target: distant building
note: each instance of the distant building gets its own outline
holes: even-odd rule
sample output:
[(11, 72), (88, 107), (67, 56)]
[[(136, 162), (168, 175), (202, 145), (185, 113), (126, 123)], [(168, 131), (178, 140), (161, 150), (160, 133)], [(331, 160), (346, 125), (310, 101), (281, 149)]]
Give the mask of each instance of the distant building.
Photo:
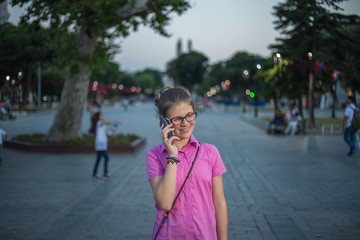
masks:
[(192, 40), (190, 40), (192, 39), (188, 40), (188, 52), (192, 52)]
[(7, 0), (3, 1), (5, 2), (0, 3), (0, 24), (2, 24), (6, 22), (8, 22), (8, 20), (10, 16), (9, 12), (8, 11), (8, 4)]
[[(163, 72), (162, 75), (162, 81), (165, 87), (166, 86), (173, 86), (175, 85), (175, 81), (167, 72)], [(181, 38), (179, 38), (176, 45), (176, 56), (173, 60), (177, 58), (182, 54), (184, 53), (182, 48), (182, 42)], [(192, 46), (192, 41), (190, 38), (187, 43), (188, 50), (188, 54), (189, 53), (193, 51)]]
[(180, 38), (177, 43), (177, 47), (176, 48), (177, 52), (175, 53), (177, 53), (177, 57), (179, 57), (182, 53), (182, 41)]

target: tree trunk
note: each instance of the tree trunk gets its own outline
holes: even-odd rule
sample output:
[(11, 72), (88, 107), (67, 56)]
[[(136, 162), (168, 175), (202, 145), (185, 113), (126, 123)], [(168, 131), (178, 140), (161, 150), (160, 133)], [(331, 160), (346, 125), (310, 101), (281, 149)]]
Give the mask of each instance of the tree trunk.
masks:
[(302, 99), (302, 95), (299, 93), (297, 97), (297, 98), (299, 113), (303, 120), (304, 116), (303, 111)]
[(314, 75), (312, 69), (309, 74), (309, 93), (308, 91), (309, 104), (308, 109), (309, 107), (309, 127), (311, 128), (315, 127), (314, 109)]
[[(83, 113), (87, 100), (88, 89), (91, 75), (89, 63), (84, 60), (76, 73), (71, 73), (71, 75), (67, 77), (62, 91), (60, 104), (52, 125), (47, 135), (47, 139), (53, 141), (62, 141), (71, 139), (82, 136), (82, 121)], [(81, 56), (88, 57), (94, 52), (98, 33), (96, 28), (93, 28), (87, 31), (81, 31), (79, 35), (78, 44), (78, 51)]]
[[(313, 128), (315, 127), (314, 106), (314, 64), (312, 60), (312, 56), (316, 53), (317, 47), (316, 48), (317, 33), (315, 29), (315, 26), (312, 26), (312, 40), (311, 51), (311, 55), (308, 56), (310, 61), (309, 83), (309, 90), (308, 95), (309, 101), (309, 128)], [(319, 16), (316, 15), (317, 11), (317, 7), (316, 0), (312, 0), (312, 7), (314, 11), (314, 21), (312, 22), (316, 23), (315, 18)]]
[(332, 111), (331, 116), (332, 118), (336, 118), (335, 111), (335, 107), (337, 103), (336, 85), (337, 81), (336, 80), (331, 83), (330, 90), (333, 102), (332, 107)]
[[(96, 47), (97, 39), (100, 34), (99, 29), (96, 27), (89, 28), (81, 27), (78, 40), (77, 46), (79, 57), (76, 59), (83, 59), (77, 72), (70, 75), (66, 81), (62, 92), (60, 105), (52, 125), (48, 133), (47, 140), (58, 141), (68, 140), (82, 135), (82, 121), (83, 113), (87, 99), (88, 90), (91, 74), (89, 60), (94, 52)], [(115, 10), (116, 14), (120, 21), (138, 14), (144, 13), (148, 8), (147, 4), (149, 0), (136, 0), (132, 3), (126, 4), (120, 8)]]
[(60, 105), (49, 132), (47, 138), (52, 141), (60, 141), (72, 139), (76, 137), (80, 137), (82, 134), (82, 120), (84, 108), (87, 101), (87, 95), (88, 91), (89, 81), (91, 74), (88, 63), (80, 67), (80, 73), (76, 76), (71, 76), (66, 79), (62, 92)]

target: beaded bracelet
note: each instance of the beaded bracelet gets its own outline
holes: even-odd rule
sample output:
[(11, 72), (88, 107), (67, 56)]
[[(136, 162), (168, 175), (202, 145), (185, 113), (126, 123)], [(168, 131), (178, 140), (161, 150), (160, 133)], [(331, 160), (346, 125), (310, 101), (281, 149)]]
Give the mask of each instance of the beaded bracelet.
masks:
[(168, 159), (167, 164), (173, 165), (177, 165), (178, 162), (177, 162), (173, 160), (169, 160)]
[(180, 160), (178, 158), (174, 157), (167, 156), (166, 158), (167, 160), (167, 164), (176, 164), (180, 162)]

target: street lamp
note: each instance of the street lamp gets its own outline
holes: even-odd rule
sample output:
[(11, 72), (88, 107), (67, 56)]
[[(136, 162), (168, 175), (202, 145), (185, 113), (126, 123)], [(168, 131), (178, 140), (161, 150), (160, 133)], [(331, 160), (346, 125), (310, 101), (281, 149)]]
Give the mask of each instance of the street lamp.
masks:
[[(245, 87), (247, 87), (247, 84), (246, 83), (249, 78), (250, 77), (249, 72), (246, 68), (244, 71), (243, 69), (242, 76), (245, 81)], [(246, 105), (245, 105), (247, 101), (248, 96), (246, 95), (244, 95), (243, 99), (242, 108), (242, 112), (245, 113), (246, 111)]]
[[(258, 93), (259, 89), (258, 82), (255, 77), (254, 81), (255, 79), (255, 104), (254, 117), (257, 118), (258, 114)], [(257, 64), (256, 67), (256, 71), (259, 72), (262, 70), (262, 66), (259, 64)]]
[(312, 58), (312, 52), (308, 52), (307, 55), (308, 58), (311, 62)]
[(280, 53), (276, 53), (274, 57), (274, 63), (276, 64), (277, 68), (277, 70), (275, 78), (275, 96), (274, 100), (275, 112), (278, 103), (278, 99), (280, 96), (279, 90), (278, 89), (279, 75), (279, 71), (282, 60), (282, 57)]
[(245, 69), (244, 71), (243, 69), (243, 76), (245, 80), (249, 79), (249, 71)]

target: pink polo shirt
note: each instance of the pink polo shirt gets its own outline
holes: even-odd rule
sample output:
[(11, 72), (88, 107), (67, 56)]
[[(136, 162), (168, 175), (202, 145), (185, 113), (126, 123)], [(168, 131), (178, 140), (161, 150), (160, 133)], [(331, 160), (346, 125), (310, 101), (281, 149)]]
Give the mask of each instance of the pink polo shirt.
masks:
[[(208, 240), (217, 239), (215, 212), (212, 195), (212, 186), (213, 178), (226, 172), (225, 168), (219, 153), (215, 146), (205, 143), (201, 143), (197, 159), (189, 178), (184, 187), (157, 238), (158, 240), (165, 239), (183, 240), (204, 239)], [(177, 166), (176, 190), (175, 195), (176, 196), (184, 181), (194, 159), (199, 144), (195, 138), (191, 136), (190, 142), (183, 150), (179, 150), (178, 157), (180, 162)], [(148, 150), (146, 155), (147, 167), (147, 175), (149, 181), (156, 176), (164, 175), (165, 169), (167, 165), (167, 159), (166, 161), (167, 152), (164, 145), (161, 144)], [(152, 237), (153, 239), (164, 216), (165, 211), (160, 209), (156, 204), (157, 213)]]

